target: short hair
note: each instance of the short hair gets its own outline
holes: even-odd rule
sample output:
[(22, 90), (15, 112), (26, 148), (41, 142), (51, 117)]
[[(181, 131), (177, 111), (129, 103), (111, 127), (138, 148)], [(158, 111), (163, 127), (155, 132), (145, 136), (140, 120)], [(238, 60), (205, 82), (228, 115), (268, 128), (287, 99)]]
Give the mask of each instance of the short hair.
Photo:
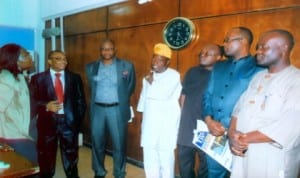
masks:
[(284, 38), (285, 42), (286, 41), (288, 45), (288, 49), (291, 51), (293, 48), (295, 44), (295, 41), (293, 36), (289, 31), (282, 29), (275, 29), (268, 32), (274, 33), (277, 33)]
[(102, 45), (107, 42), (112, 43), (112, 44), (115, 48), (115, 44), (114, 40), (113, 40), (109, 38), (105, 38), (101, 43), (101, 47), (102, 49)]
[(52, 59), (51, 58), (54, 53), (61, 53), (65, 55), (66, 55), (65, 52), (64, 52), (61, 50), (52, 50), (48, 53), (48, 57), (47, 55), (48, 59)]
[(1, 70), (5, 69), (9, 71), (13, 74), (16, 79), (17, 77), (17, 75), (22, 72), (21, 71), (18, 66), (18, 62), (21, 51), (23, 49), (20, 45), (12, 43), (8, 44), (7, 44), (1, 47), (0, 52), (0, 70)]
[(240, 30), (243, 37), (245, 37), (248, 41), (249, 45), (251, 45), (253, 41), (253, 35), (252, 31), (248, 28), (247, 27), (239, 26), (240, 27), (235, 27)]

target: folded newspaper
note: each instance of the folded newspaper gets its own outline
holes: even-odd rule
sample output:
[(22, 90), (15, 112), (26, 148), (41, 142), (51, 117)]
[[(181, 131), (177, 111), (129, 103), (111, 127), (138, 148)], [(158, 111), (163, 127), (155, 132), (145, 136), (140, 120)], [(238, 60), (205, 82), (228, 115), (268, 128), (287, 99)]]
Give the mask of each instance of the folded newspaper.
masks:
[(207, 126), (204, 121), (200, 120), (197, 120), (197, 127), (194, 131), (194, 133), (193, 144), (203, 151), (218, 162), (219, 163), (228, 170), (231, 171), (232, 161), (233, 156), (230, 150), (229, 145), (229, 141), (227, 135), (220, 136), (216, 137), (209, 133)]

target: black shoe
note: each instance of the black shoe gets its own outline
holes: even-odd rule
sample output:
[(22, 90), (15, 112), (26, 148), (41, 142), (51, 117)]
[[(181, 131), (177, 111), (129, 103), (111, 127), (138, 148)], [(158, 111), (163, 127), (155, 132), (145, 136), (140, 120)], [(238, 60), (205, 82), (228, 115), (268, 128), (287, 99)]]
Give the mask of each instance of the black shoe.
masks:
[(105, 178), (105, 176), (94, 176), (94, 178)]

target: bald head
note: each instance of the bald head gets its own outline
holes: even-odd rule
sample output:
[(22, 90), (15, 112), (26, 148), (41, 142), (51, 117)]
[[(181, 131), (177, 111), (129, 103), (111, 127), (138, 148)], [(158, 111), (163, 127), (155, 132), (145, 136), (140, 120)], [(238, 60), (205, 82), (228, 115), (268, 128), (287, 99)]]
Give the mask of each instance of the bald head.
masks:
[(291, 51), (293, 49), (294, 45), (295, 44), (293, 35), (288, 31), (287, 30), (279, 29), (273, 29), (275, 30), (271, 30), (264, 33), (263, 35), (271, 35), (275, 36), (279, 40), (286, 45), (287, 45), (288, 50)]
[(222, 56), (223, 55), (223, 51), (221, 46), (213, 43), (208, 43), (210, 44), (205, 44), (203, 48), (204, 50), (204, 48), (208, 49), (212, 51), (216, 54)]
[(219, 60), (222, 58), (223, 54), (221, 46), (217, 45), (218, 44), (208, 43), (210, 44), (205, 44), (202, 49), (199, 55), (200, 64), (206, 68), (209, 69)]
[(285, 30), (277, 29), (269, 31), (268, 31), (262, 34), (259, 39), (256, 48), (257, 59), (257, 63), (261, 65), (266, 66), (269, 68), (270, 72), (277, 72), (281, 70), (290, 65), (290, 54), (292, 49), (294, 45), (294, 39), (291, 33)]

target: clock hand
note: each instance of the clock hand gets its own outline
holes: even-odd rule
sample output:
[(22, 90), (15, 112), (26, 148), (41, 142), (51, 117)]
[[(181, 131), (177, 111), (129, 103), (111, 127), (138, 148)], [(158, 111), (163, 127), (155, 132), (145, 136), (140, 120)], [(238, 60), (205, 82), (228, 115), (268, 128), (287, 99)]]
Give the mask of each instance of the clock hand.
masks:
[(180, 32), (177, 32), (177, 35), (176, 38), (177, 36), (176, 40), (182, 39)]

